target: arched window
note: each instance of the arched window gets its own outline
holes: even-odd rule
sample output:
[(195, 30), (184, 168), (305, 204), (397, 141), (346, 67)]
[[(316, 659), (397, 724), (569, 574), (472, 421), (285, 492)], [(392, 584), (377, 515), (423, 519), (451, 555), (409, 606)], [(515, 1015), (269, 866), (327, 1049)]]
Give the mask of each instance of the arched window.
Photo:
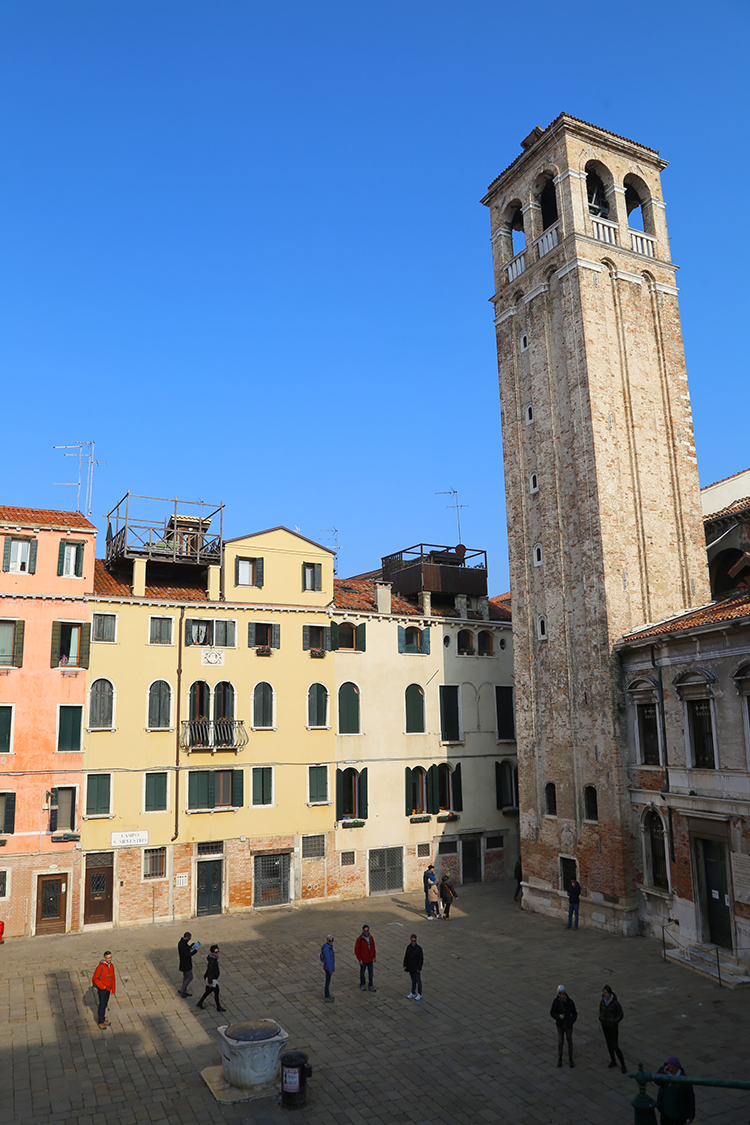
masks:
[(531, 404), (527, 404), (525, 412), (526, 424), (531, 424), (534, 420), (533, 405)]
[(210, 716), (210, 690), (208, 684), (203, 681), (196, 681), (190, 686), (188, 703), (189, 717), (190, 721), (208, 720)]
[(404, 639), (405, 651), (413, 653), (421, 651), (421, 631), (415, 627), (409, 627), (405, 629)]
[(159, 680), (150, 685), (148, 699), (148, 727), (152, 730), (169, 729), (171, 716), (171, 689), (167, 681)]
[(355, 684), (348, 682), (341, 685), (338, 699), (339, 721), (339, 734), (360, 734), (360, 695), (359, 690)]
[(478, 635), (478, 654), (481, 656), (492, 656), (494, 650), (492, 634), (488, 630), (483, 630)]
[(554, 783), (550, 782), (545, 785), (545, 805), (546, 815), (551, 816), (557, 816), (556, 791), (556, 787)]
[(559, 217), (558, 212), (556, 194), (554, 182), (551, 178), (547, 178), (546, 182), (539, 195), (539, 203), (541, 211), (542, 225), (542, 229), (545, 230), (556, 223)]
[(594, 786), (586, 786), (584, 790), (584, 817), (586, 821), (598, 822), (598, 804), (597, 791)]
[(533, 550), (533, 562), (535, 567), (540, 567), (543, 563), (543, 549), (541, 544), (536, 544)]
[(273, 729), (273, 690), (270, 684), (266, 682), (260, 682), (255, 686), (253, 698), (253, 729)]
[(90, 729), (111, 729), (113, 725), (113, 711), (114, 691), (112, 683), (106, 679), (97, 679), (91, 686), (90, 692), (89, 723)]
[(529, 487), (531, 493), (536, 493), (539, 491), (538, 476), (537, 472), (531, 472), (529, 479)]
[(409, 791), (407, 800), (408, 812), (412, 815), (423, 814), (426, 810), (426, 772), (421, 766), (408, 771), (410, 772), (409, 785)]
[(593, 168), (587, 171), (586, 182), (589, 212), (591, 216), (606, 219), (609, 215), (609, 206), (604, 185), (598, 173)]
[(496, 779), (498, 783), (498, 808), (518, 808), (518, 771), (509, 760), (496, 764)]
[(356, 635), (354, 626), (350, 623), (344, 622), (339, 624), (338, 631), (338, 646), (340, 650), (355, 650), (356, 646)]
[(438, 766), (438, 800), (440, 811), (450, 811), (452, 806), (452, 779), (450, 766), (446, 763), (440, 763)]
[(739, 571), (733, 575), (729, 573), (744, 556), (744, 552), (738, 548), (730, 547), (721, 551), (711, 559), (709, 566), (709, 573), (712, 597), (716, 599), (724, 597), (738, 589), (739, 584), (746, 581), (746, 572)]
[(475, 650), (474, 647), (474, 639), (472, 633), (467, 630), (460, 630), (457, 639), (458, 655), (473, 655)]
[[(653, 207), (650, 190), (644, 180), (634, 174), (629, 174), (624, 177), (625, 199), (625, 205), (628, 218), (628, 225), (631, 230), (643, 232), (651, 236), (655, 234), (653, 219)], [(652, 252), (649, 256), (653, 256)]]
[(406, 733), (424, 733), (425, 729), (424, 700), (424, 692), (421, 686), (416, 684), (412, 684), (407, 687), (405, 694)]
[(537, 623), (538, 638), (541, 640), (546, 640), (548, 636), (546, 616), (539, 616)]
[(348, 768), (343, 771), (342, 814), (346, 817), (357, 817), (359, 803), (358, 801), (359, 775), (357, 770), (353, 768)]
[(315, 683), (310, 686), (308, 693), (308, 726), (312, 728), (325, 728), (327, 724), (328, 702), (328, 690), (323, 684)]
[(214, 745), (219, 746), (232, 746), (235, 740), (234, 733), (234, 722), (235, 694), (233, 686), (228, 682), (224, 681), (217, 684), (214, 689)]
[(664, 830), (662, 822), (656, 810), (650, 809), (645, 815), (643, 820), (647, 858), (647, 872), (652, 886), (665, 890), (669, 890)]
[(526, 240), (524, 226), (524, 218), (522, 210), (519, 206), (513, 214), (510, 220), (510, 227), (514, 257), (526, 248)]

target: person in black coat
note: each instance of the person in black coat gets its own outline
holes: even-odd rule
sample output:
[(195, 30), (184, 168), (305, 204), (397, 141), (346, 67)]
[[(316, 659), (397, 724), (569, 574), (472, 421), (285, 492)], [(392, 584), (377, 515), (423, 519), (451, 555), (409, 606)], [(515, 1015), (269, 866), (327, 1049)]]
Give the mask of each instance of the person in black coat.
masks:
[[(688, 1083), (666, 1083), (658, 1085), (657, 1108), (660, 1112), (661, 1125), (690, 1125), (695, 1116), (695, 1099), (693, 1086)], [(685, 1073), (678, 1058), (671, 1056), (657, 1072), (659, 1074), (669, 1074), (676, 1077), (684, 1077)]]
[(411, 934), (410, 943), (406, 948), (403, 966), (405, 971), (409, 972), (411, 977), (411, 991), (407, 998), (417, 1000), (422, 1000), (422, 992), (421, 971), (424, 959), (422, 949), (417, 943), (416, 934)]
[(179, 970), (183, 975), (182, 987), (178, 990), (178, 994), (184, 998), (193, 995), (188, 992), (188, 987), (193, 979), (193, 964), (192, 959), (198, 951), (199, 943), (191, 945), (191, 932), (186, 932), (178, 943)]
[(450, 909), (454, 899), (458, 897), (448, 874), (444, 874), (441, 879), (439, 890), (440, 897), (443, 904), (443, 916), (444, 920), (450, 920)]
[(616, 996), (610, 986), (604, 985), (602, 992), (602, 998), (600, 1002), (599, 1019), (610, 1056), (609, 1068), (613, 1068), (617, 1065), (615, 1055), (619, 1058), (622, 1073), (628, 1073), (625, 1065), (623, 1055), (618, 1043), (619, 1033), (619, 1024), (623, 1018), (623, 1010)]
[(558, 1067), (562, 1067), (562, 1058), (564, 1039), (567, 1037), (569, 1062), (570, 1067), (574, 1067), (572, 1039), (572, 1030), (577, 1017), (577, 1011), (572, 998), (568, 996), (565, 986), (559, 984), (556, 996), (552, 1003), (550, 1010), (550, 1016), (555, 1020), (558, 1034)]
[(204, 993), (197, 1005), (198, 1008), (203, 1009), (205, 999), (213, 992), (214, 994), (217, 1011), (222, 1012), (227, 1011), (220, 1003), (218, 979), (220, 975), (219, 958), (218, 960), (219, 948), (217, 945), (211, 945), (209, 953), (207, 957), (207, 968), (203, 978), (206, 980), (206, 988)]

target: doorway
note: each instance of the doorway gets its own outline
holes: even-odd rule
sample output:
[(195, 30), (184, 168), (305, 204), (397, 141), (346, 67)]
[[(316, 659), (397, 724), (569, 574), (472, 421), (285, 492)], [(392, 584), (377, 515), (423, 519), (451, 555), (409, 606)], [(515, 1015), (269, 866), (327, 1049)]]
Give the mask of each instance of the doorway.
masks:
[(695, 838), (696, 863), (699, 877), (699, 884), (703, 884), (700, 895), (703, 919), (703, 931), (711, 943), (729, 950), (733, 949), (732, 934), (732, 921), (729, 897), (725, 844), (722, 840), (707, 838)]
[(112, 910), (113, 896), (113, 853), (92, 853), (86, 856), (86, 871), (84, 905), (84, 924), (111, 923), (113, 916)]
[(257, 907), (286, 904), (290, 901), (289, 890), (290, 853), (268, 855), (256, 855), (255, 860), (254, 896), (253, 905)]
[(197, 864), (197, 916), (222, 914), (222, 889), (223, 859), (214, 860), (200, 861)]
[(59, 933), (65, 933), (66, 927), (67, 884), (69, 876), (65, 873), (55, 875), (42, 875), (38, 876), (36, 927), (35, 931), (37, 935)]
[(461, 872), (462, 884), (481, 882), (482, 878), (481, 857), (481, 838), (477, 837), (461, 838)]
[(403, 854), (401, 848), (388, 848), (369, 851), (369, 880), (370, 894), (390, 892), (401, 892), (403, 888)]

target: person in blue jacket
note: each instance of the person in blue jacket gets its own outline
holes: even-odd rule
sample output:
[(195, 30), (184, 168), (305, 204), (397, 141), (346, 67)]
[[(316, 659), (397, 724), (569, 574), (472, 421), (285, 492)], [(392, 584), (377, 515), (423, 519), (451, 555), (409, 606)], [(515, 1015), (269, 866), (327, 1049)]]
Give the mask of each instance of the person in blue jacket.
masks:
[(333, 948), (334, 937), (329, 934), (326, 939), (325, 943), (322, 945), (319, 958), (324, 968), (325, 974), (325, 980), (324, 1001), (328, 1003), (334, 1002), (334, 997), (330, 995), (330, 984), (331, 978), (335, 970), (335, 956)]

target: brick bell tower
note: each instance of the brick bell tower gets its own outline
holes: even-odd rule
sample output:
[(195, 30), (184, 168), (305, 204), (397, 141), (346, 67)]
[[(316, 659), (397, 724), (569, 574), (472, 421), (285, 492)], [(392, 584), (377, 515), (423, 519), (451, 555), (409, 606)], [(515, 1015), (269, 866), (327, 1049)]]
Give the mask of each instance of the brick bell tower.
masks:
[(583, 888), (581, 921), (621, 933), (636, 933), (638, 915), (624, 701), (613, 643), (625, 632), (710, 600), (694, 440), (677, 297), (660, 182), (664, 162), (657, 152), (561, 113), (546, 129), (536, 128), (522, 143), (522, 152), (492, 184), (482, 202), (490, 208), (494, 267), (496, 326), (512, 595), (520, 802), (520, 829), (526, 908), (551, 914), (568, 906), (564, 888), (575, 873)]

